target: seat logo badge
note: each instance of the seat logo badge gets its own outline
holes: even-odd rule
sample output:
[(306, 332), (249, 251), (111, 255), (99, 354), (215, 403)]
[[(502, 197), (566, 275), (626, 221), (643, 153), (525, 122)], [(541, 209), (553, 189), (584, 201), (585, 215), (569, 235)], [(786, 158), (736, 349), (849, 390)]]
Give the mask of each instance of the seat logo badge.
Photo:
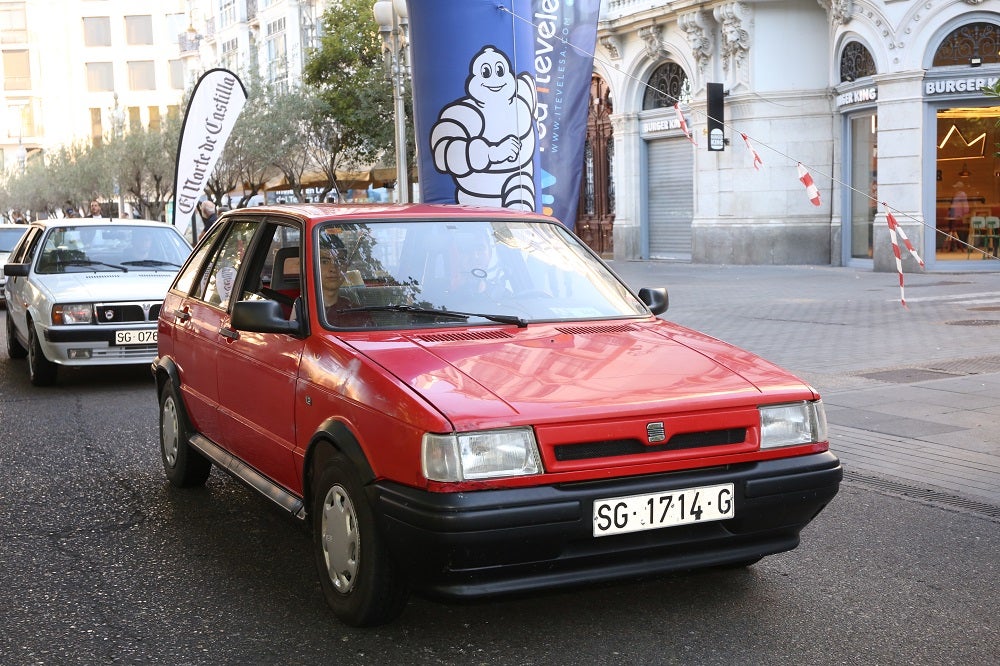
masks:
[(646, 425), (647, 439), (649, 443), (655, 443), (665, 441), (666, 437), (665, 432), (665, 427), (663, 422), (653, 422)]

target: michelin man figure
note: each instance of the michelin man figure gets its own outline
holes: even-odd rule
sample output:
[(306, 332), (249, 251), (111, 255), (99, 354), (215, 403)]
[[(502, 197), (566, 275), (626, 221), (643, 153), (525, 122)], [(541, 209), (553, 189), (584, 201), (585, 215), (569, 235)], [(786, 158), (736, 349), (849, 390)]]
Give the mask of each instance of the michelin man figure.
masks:
[(508, 57), (493, 46), (485, 46), (472, 60), (466, 86), (467, 97), (458, 99), (442, 109), (429, 137), (436, 170), (451, 175), (456, 185), (456, 199), (458, 203), (509, 208), (534, 211), (535, 207), (534, 169), (533, 160), (536, 143), (535, 116), (537, 97), (533, 78), (527, 72), (515, 77)]

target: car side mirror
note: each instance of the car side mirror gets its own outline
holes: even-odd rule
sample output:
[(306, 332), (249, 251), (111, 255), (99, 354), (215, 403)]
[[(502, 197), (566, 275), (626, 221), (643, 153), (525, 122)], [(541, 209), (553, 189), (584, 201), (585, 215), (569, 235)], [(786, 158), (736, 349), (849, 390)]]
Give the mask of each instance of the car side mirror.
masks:
[(302, 331), (298, 316), (290, 321), (281, 304), (272, 300), (244, 300), (234, 303), (230, 324), (232, 328), (248, 332), (269, 333), (279, 333), (293, 335), (300, 335)]
[(4, 275), (10, 277), (24, 277), (28, 276), (29, 270), (29, 264), (22, 263), (20, 264), (5, 264), (3, 268)]
[(660, 315), (668, 309), (669, 302), (667, 288), (642, 288), (638, 291), (638, 295), (641, 301), (646, 304), (654, 315)]

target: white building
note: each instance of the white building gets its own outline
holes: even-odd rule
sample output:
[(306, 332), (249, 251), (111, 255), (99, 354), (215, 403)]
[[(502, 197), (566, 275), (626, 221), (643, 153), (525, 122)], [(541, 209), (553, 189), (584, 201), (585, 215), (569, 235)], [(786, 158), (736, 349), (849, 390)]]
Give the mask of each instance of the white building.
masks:
[[(722, 1), (604, 0), (595, 65), (594, 109), (606, 105), (613, 139), (599, 156), (609, 168), (610, 207), (592, 223), (613, 226), (613, 255), (618, 258), (666, 258), (708, 263), (853, 265), (895, 271), (884, 201), (931, 270), (997, 270), (998, 263), (949, 239), (946, 233), (985, 248), (988, 244), (970, 226), (974, 217), (1000, 216), (1000, 162), (996, 158), (1000, 101), (980, 92), (1000, 76), (1000, 0), (766, 0)], [(724, 84), (725, 146), (710, 152), (706, 110), (708, 83)], [(805, 164), (820, 190), (821, 206), (813, 206), (797, 176), (797, 161)], [(962, 216), (949, 209), (958, 183), (964, 185), (971, 206)], [(678, 101), (698, 147), (684, 137), (674, 103)], [(764, 164), (758, 171), (740, 133), (747, 134)], [(907, 270), (917, 265), (906, 255)]]
[(306, 48), (316, 37), (319, 18), (326, 4), (325, 0), (0, 0), (0, 45), (2, 60), (5, 131), (0, 140), (4, 168), (13, 169), (49, 150), (80, 141), (100, 141), (114, 132), (137, 126), (154, 127), (169, 113), (179, 113), (184, 93), (203, 71), (219, 65), (244, 73), (255, 66), (264, 79), (281, 85), (300, 79)]
[(12, 168), (49, 150), (78, 141), (100, 140), (111, 133), (135, 125), (154, 126), (168, 113), (177, 112), (183, 92), (183, 69), (177, 46), (178, 36), (188, 24), (183, 0), (0, 0), (0, 40), (2, 55), (5, 131), (0, 139), (4, 168)]

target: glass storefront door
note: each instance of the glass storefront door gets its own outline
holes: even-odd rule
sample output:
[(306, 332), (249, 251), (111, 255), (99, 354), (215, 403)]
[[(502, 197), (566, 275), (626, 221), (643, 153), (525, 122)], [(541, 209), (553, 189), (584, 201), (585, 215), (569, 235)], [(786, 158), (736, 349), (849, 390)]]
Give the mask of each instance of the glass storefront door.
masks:
[(1000, 221), (1000, 160), (996, 155), (1000, 134), (996, 124), (1000, 119), (1000, 106), (994, 107), (956, 107), (937, 110), (936, 203), (935, 207), (936, 223), (935, 257), (939, 261), (961, 261), (996, 256)]
[(871, 259), (873, 255), (873, 225), (877, 209), (877, 116), (872, 112), (867, 114), (850, 118), (851, 191), (850, 214), (850, 255), (852, 259)]

